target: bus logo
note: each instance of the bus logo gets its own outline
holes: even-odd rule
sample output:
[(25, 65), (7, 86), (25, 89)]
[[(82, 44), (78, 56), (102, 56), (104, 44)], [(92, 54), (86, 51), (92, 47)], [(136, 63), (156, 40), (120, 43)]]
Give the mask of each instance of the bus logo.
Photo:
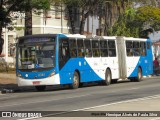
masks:
[(40, 73), (42, 74), (38, 74), (39, 77), (45, 76), (45, 73)]

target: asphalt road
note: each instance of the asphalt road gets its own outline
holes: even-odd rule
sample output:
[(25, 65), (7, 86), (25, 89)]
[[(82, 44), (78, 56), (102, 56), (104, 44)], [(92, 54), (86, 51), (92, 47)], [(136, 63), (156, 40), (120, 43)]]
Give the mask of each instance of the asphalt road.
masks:
[[(154, 107), (153, 105), (151, 110), (154, 111), (160, 111), (160, 104), (157, 104), (160, 99), (160, 77), (152, 77), (150, 78), (145, 78), (143, 81), (139, 82), (121, 81), (115, 84), (109, 86), (93, 85), (95, 86), (85, 85), (85, 87), (73, 90), (71, 89), (61, 89), (56, 86), (55, 85), (56, 89), (52, 87), (48, 87), (48, 89), (44, 92), (38, 92), (34, 89), (30, 89), (26, 90), (21, 89), (21, 91), (14, 93), (4, 94), (0, 94), (0, 111), (51, 111), (47, 113), (46, 114), (47, 117), (56, 113), (60, 113), (61, 114), (65, 113), (69, 111), (91, 111), (132, 111), (130, 110), (139, 111), (143, 111), (148, 109), (149, 112), (151, 105), (149, 105), (151, 102), (147, 104), (147, 103), (143, 106), (139, 106), (133, 108), (135, 109), (132, 109), (125, 104), (123, 105), (119, 108), (115, 106), (111, 107), (107, 107), (113, 105), (117, 103), (121, 103), (124, 101), (130, 101), (135, 102), (132, 100), (139, 100), (146, 98), (153, 101), (152, 99), (153, 99), (157, 102)], [(140, 104), (138, 101), (139, 105), (146, 103), (142, 101), (141, 101), (142, 103)], [(156, 118), (152, 120), (159, 120), (157, 119)], [(75, 113), (71, 113), (72, 116)], [(12, 119), (10, 118), (4, 118), (7, 119)], [(18, 119), (16, 118), (11, 118), (14, 119)], [(45, 118), (41, 118), (42, 120)]]

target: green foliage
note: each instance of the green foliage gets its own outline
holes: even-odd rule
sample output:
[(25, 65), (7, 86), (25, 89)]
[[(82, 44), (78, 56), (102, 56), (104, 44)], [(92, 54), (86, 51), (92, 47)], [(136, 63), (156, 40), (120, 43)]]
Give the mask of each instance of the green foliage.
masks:
[(125, 13), (119, 16), (118, 20), (117, 20), (113, 26), (108, 32), (109, 35), (118, 36), (136, 37), (140, 36), (139, 35), (139, 31), (141, 30), (141, 22), (139, 22), (136, 18), (136, 13), (135, 9), (131, 8), (127, 8), (129, 9), (126, 9)]
[[(30, 8), (29, 6), (30, 6), (31, 6), (31, 10), (32, 9), (49, 9), (50, 7), (50, 2), (53, 0), (33, 0), (31, 1), (29, 0), (30, 1), (30, 5), (29, 4), (28, 6), (28, 0), (16, 0), (17, 1), (13, 0), (1, 0), (0, 9), (0, 29), (1, 29), (6, 26), (10, 23), (11, 23), (12, 19), (10, 16), (10, 12), (17, 11), (24, 11), (28, 8)], [(1, 36), (1, 32), (0, 34)]]
[(41, 9), (49, 9), (50, 7), (50, 0), (32, 0), (32, 8)]
[(137, 19), (142, 22), (143, 22), (144, 25), (148, 25), (155, 30), (159, 30), (160, 28), (160, 8), (151, 6), (146, 6), (138, 8), (137, 15)]
[(23, 30), (25, 28), (23, 27), (13, 27), (18, 31)]
[(109, 35), (122, 36), (140, 37), (145, 35), (147, 38), (146, 33), (141, 32), (145, 29), (146, 29), (146, 26), (148, 26), (153, 29), (156, 30), (160, 29), (160, 8), (149, 6), (142, 6), (144, 7), (139, 7), (137, 10), (132, 8), (128, 8), (123, 15), (121, 15), (109, 31), (108, 30)]

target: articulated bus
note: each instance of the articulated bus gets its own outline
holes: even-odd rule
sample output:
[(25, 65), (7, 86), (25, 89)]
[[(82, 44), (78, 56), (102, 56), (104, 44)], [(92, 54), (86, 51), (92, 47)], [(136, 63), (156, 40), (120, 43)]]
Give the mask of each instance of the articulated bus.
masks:
[(153, 71), (152, 43), (149, 39), (145, 39), (128, 37), (119, 37), (101, 36), (87, 37), (83, 35), (79, 35), (77, 34), (73, 35), (61, 34), (39, 34), (35, 35), (20, 37), (17, 44), (16, 63), (16, 73), (18, 86), (35, 86), (36, 89), (40, 91), (45, 90), (46, 86), (53, 85), (68, 85), (72, 88), (77, 88), (84, 83), (97, 81), (107, 85), (120, 79), (129, 79), (133, 81), (141, 81), (143, 76), (151, 75)]

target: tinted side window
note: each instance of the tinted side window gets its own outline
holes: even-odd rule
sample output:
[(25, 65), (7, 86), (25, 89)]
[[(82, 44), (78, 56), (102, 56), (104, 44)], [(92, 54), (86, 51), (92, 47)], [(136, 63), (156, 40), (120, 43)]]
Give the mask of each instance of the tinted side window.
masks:
[(131, 41), (126, 41), (126, 48), (127, 56), (133, 56), (133, 42)]
[(72, 57), (76, 57), (77, 55), (77, 47), (76, 40), (74, 39), (70, 39), (69, 41), (70, 53), (71, 58)]
[(136, 56), (140, 56), (140, 47), (139, 42), (135, 42), (134, 40), (133, 45), (133, 55)]
[(107, 57), (108, 55), (108, 45), (107, 40), (101, 40), (100, 42), (100, 46), (101, 56), (103, 57)]
[(140, 42), (140, 50), (141, 56), (146, 56), (146, 43), (144, 42)]
[(109, 50), (108, 48), (108, 53), (110, 57), (115, 57), (116, 56), (116, 52), (115, 41), (113, 40), (108, 40), (108, 46)]
[(92, 47), (93, 57), (99, 57), (100, 55), (99, 45), (99, 41), (97, 40), (92, 40)]
[(92, 57), (92, 55), (91, 44), (90, 40), (84, 40), (84, 44), (85, 54), (86, 57)]
[(84, 50), (83, 39), (79, 39), (77, 40), (78, 52), (78, 56), (80, 57), (84, 57)]

